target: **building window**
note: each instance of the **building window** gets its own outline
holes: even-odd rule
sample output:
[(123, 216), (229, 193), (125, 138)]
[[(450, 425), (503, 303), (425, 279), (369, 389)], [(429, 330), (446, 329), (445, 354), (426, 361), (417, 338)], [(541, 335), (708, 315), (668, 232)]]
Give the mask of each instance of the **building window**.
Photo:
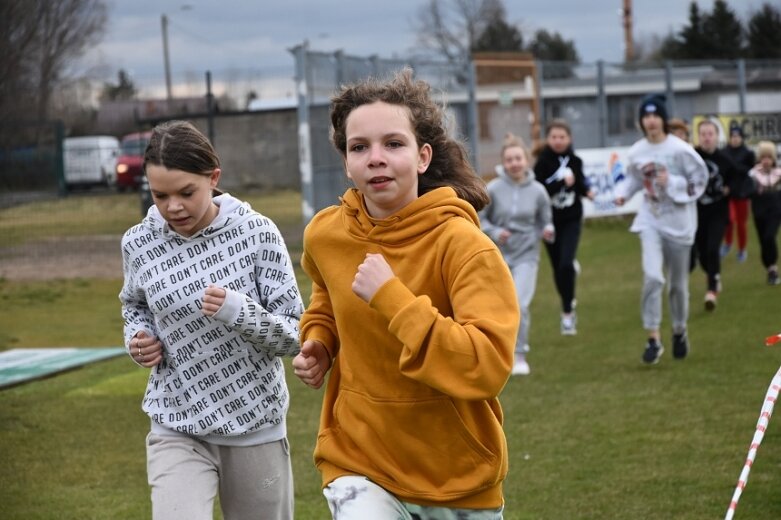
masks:
[(640, 100), (636, 98), (618, 97), (608, 97), (607, 108), (608, 106), (608, 135), (618, 135), (637, 130), (637, 107)]

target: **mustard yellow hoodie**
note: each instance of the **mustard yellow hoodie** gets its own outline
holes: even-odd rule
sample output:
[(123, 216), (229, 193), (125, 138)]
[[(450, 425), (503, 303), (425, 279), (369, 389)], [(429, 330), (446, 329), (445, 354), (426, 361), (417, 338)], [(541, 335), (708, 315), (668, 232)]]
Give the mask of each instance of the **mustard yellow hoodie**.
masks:
[[(334, 359), (326, 389), (314, 458), (325, 485), (341, 475), (364, 475), (405, 502), (455, 508), (497, 508), (503, 504), (502, 483), (508, 468), (507, 447), (502, 425), (502, 411), (497, 397), (509, 377), (520, 316), (511, 275), (497, 248), (480, 229), (477, 215), (471, 205), (457, 197), (452, 188), (438, 188), (420, 197), (391, 217), (375, 220), (368, 215), (360, 191), (348, 189), (339, 205), (320, 211), (305, 229), (302, 265), (313, 281), (311, 304), (301, 320), (301, 339), (320, 339)], [(368, 304), (352, 292), (351, 283), (367, 253), (382, 253), (397, 276), (383, 285)]]

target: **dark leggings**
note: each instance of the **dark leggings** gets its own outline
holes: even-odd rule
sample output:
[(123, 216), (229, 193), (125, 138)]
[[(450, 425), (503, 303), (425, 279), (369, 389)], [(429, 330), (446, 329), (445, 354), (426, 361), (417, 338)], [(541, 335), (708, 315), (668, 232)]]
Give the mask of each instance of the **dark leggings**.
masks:
[(555, 241), (551, 244), (545, 242), (553, 273), (555, 285), (560, 296), (563, 313), (572, 313), (572, 302), (575, 297), (575, 283), (576, 275), (574, 267), (574, 263), (580, 236), (582, 223), (580, 219), (559, 223), (555, 227)]
[(700, 265), (707, 275), (707, 283), (709, 291), (717, 291), (720, 271), (720, 248), (727, 224), (729, 220), (729, 215), (716, 212), (712, 212), (708, 214), (701, 212), (699, 217), (698, 226), (695, 239), (695, 245)]
[(781, 215), (774, 214), (761, 217), (754, 216), (754, 222), (760, 243), (762, 262), (765, 268), (769, 267), (776, 264), (778, 259), (778, 250), (776, 238), (781, 222)]

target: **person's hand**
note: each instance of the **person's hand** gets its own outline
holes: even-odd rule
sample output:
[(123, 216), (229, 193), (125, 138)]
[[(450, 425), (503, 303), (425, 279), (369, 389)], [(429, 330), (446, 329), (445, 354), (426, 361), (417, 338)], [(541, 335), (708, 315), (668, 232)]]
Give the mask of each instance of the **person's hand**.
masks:
[(505, 229), (501, 230), (498, 236), (497, 241), (498, 245), (504, 245), (512, 234), (509, 230)]
[(596, 194), (595, 190), (591, 189), (590, 188), (586, 195), (587, 198), (592, 201), (595, 199), (596, 195)]
[(363, 262), (358, 268), (352, 284), (352, 289), (355, 294), (368, 303), (383, 284), (395, 276), (391, 268), (383, 256), (379, 254), (368, 253)]
[(554, 228), (550, 227), (547, 227), (543, 229), (542, 233), (542, 237), (545, 242), (549, 243), (553, 243), (555, 240), (555, 232)]
[(226, 291), (224, 288), (214, 285), (209, 285), (204, 292), (202, 310), (203, 314), (207, 316), (213, 316), (225, 302), (226, 295)]
[(662, 165), (658, 165), (657, 167), (655, 181), (659, 187), (666, 188), (669, 178), (669, 173), (666, 167)]
[(575, 178), (574, 174), (570, 168), (566, 168), (565, 173), (563, 179), (566, 186), (568, 187), (572, 186), (575, 182)]
[(294, 374), (304, 383), (309, 387), (317, 389), (321, 387), (324, 381), (326, 373), (330, 369), (331, 361), (328, 352), (322, 343), (316, 340), (305, 340), (299, 353), (292, 359), (292, 366), (294, 370)]
[(614, 199), (614, 202), (616, 206), (623, 206), (625, 203), (625, 198), (619, 196)]
[(130, 354), (134, 361), (138, 364), (145, 367), (152, 367), (159, 364), (162, 360), (163, 350), (163, 345), (156, 336), (150, 336), (144, 331), (140, 331), (130, 340)]

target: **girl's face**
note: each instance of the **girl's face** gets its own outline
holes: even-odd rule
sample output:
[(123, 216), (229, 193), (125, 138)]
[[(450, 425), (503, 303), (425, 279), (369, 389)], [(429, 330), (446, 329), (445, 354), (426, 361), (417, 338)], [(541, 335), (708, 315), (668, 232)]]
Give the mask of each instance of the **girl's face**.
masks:
[(762, 155), (760, 158), (760, 163), (764, 170), (769, 170), (773, 168), (773, 162), (774, 162), (771, 156), (767, 155)]
[(345, 165), (348, 176), (363, 194), (367, 209), (372, 217), (385, 218), (397, 212), (418, 198), (418, 176), (426, 172), (432, 156), (432, 149), (428, 143), (419, 148), (412, 126), (410, 111), (406, 107), (378, 101), (357, 107), (348, 115), (345, 126), (346, 144)]
[(512, 146), (505, 149), (502, 155), (502, 165), (506, 173), (512, 178), (516, 180), (521, 180), (524, 176), (527, 169), (528, 163), (525, 151), (521, 146)]
[(548, 133), (546, 140), (549, 147), (556, 153), (560, 154), (565, 152), (569, 147), (571, 143), (571, 138), (569, 134), (565, 129), (557, 127), (552, 127)]
[(183, 236), (189, 237), (207, 226), (217, 215), (218, 209), (212, 200), (212, 191), (217, 185), (221, 171), (217, 167), (210, 176), (191, 173), (180, 170), (169, 170), (163, 166), (147, 164), (146, 173), (154, 203), (161, 214), (174, 231)]

